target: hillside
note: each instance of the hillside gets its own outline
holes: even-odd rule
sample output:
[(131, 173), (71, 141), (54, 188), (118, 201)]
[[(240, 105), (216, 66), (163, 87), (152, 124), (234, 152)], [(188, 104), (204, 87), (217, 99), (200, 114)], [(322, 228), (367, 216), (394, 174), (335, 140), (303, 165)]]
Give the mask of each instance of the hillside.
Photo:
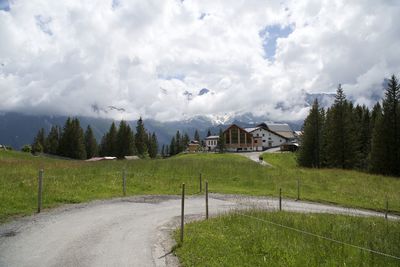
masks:
[(208, 180), (212, 192), (235, 194), (264, 195), (277, 196), (281, 187), (285, 198), (297, 198), (297, 178), (301, 178), (301, 200), (335, 203), (340, 205), (378, 210), (383, 210), (386, 196), (389, 200), (389, 208), (391, 212), (400, 213), (400, 179), (368, 174), (354, 171), (332, 170), (310, 170), (296, 167), (295, 159), (293, 154), (265, 154), (263, 158), (275, 167), (267, 168), (238, 155), (228, 154), (203, 154), (181, 155), (167, 159), (126, 161), (88, 162), (81, 161), (52, 159), (41, 157), (35, 157), (25, 153), (8, 151), (0, 151), (0, 182), (2, 186), (0, 190), (0, 221), (18, 214), (30, 214), (36, 211), (37, 191), (37, 177), (39, 168), (44, 168), (44, 192), (43, 202), (45, 209), (65, 203), (75, 203), (122, 196), (122, 171), (126, 167), (127, 175), (127, 195), (154, 194), (179, 194), (181, 183), (186, 183), (187, 194), (199, 194), (199, 173), (202, 173), (203, 181)]

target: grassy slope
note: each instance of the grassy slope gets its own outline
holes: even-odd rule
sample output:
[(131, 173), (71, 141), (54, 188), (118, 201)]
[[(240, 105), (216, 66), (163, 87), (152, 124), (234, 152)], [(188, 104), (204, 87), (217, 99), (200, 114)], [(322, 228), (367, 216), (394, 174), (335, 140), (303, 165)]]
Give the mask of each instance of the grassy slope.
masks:
[[(183, 245), (176, 248), (176, 252), (183, 266), (399, 266), (400, 261), (339, 244), (315, 237), (306, 235), (236, 214), (231, 214), (204, 221), (188, 224), (185, 228), (185, 237)], [(400, 224), (396, 222), (388, 222), (381, 218), (367, 218), (322, 214), (299, 214), (280, 212), (273, 212), (269, 213), (253, 211), (246, 214), (256, 217), (289, 226), (338, 240), (400, 257)], [(179, 239), (179, 231), (176, 231), (175, 235), (177, 242)]]
[(388, 194), (391, 211), (400, 212), (400, 179), (367, 174), (353, 171), (331, 170), (312, 170), (297, 168), (293, 154), (282, 154), (264, 155), (265, 160), (273, 164), (274, 168), (267, 168), (238, 155), (225, 155), (209, 154), (184, 155), (162, 160), (149, 160), (127, 161), (91, 162), (61, 160), (38, 157), (18, 152), (0, 151), (0, 222), (16, 214), (30, 214), (36, 210), (38, 168), (44, 168), (44, 207), (51, 207), (64, 203), (74, 203), (101, 198), (110, 198), (122, 195), (122, 188), (121, 174), (123, 168), (127, 168), (127, 195), (148, 194), (180, 194), (180, 184), (185, 181), (188, 195), (198, 193), (198, 181), (199, 173), (203, 173), (203, 179), (209, 181), (210, 191), (225, 193), (234, 193), (258, 195), (277, 195), (279, 187), (283, 188), (284, 196), (295, 198), (297, 193), (296, 189), (297, 177), (302, 177), (302, 199), (333, 202), (344, 205), (376, 209), (382, 209), (385, 197)]

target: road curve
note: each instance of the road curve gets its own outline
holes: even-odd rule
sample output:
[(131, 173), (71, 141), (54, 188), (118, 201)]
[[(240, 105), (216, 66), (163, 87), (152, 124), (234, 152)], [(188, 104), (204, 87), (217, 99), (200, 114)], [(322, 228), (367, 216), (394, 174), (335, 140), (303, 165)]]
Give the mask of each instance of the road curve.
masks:
[[(172, 255), (168, 255), (173, 243), (170, 237), (171, 230), (176, 227), (180, 213), (180, 198), (176, 196), (138, 196), (133, 197), (91, 202), (83, 204), (68, 205), (38, 214), (22, 218), (6, 224), (0, 225), (0, 266), (151, 266), (175, 266), (178, 262)], [(278, 204), (277, 199), (269, 198), (214, 194), (210, 194), (209, 204), (211, 215), (218, 214), (234, 209), (240, 209), (254, 207), (271, 210), (277, 208)], [(351, 209), (321, 204), (287, 200), (283, 200), (282, 206), (286, 210), (301, 212), (315, 212), (349, 214), (363, 216), (383, 216), (383, 214), (371, 211)], [(204, 215), (204, 196), (193, 196), (187, 198), (185, 202), (185, 211), (188, 218), (197, 219)], [(389, 216), (393, 219), (398, 219), (398, 216)]]

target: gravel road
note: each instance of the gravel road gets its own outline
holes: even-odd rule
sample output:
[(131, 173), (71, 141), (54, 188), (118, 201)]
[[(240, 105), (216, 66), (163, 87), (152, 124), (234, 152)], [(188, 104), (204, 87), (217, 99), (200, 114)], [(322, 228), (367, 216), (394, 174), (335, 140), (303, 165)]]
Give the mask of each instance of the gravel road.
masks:
[[(137, 196), (139, 197), (122, 198), (103, 201), (96, 201), (84, 204), (67, 205), (38, 214), (21, 218), (9, 223), (0, 225), (0, 266), (141, 266), (177, 266), (177, 259), (169, 253), (174, 243), (170, 236), (171, 231), (178, 225), (180, 212), (180, 198), (176, 196)], [(214, 194), (210, 194), (210, 214), (215, 215), (235, 209), (254, 207), (272, 210), (277, 208), (278, 204), (277, 199), (269, 198)], [(283, 200), (283, 209), (301, 212), (316, 212), (349, 214), (363, 216), (383, 216), (383, 214), (370, 211), (350, 209), (320, 204), (288, 200)], [(195, 196), (186, 198), (185, 209), (188, 220), (201, 219), (204, 214), (204, 196)], [(393, 219), (399, 219), (395, 216), (389, 216)]]

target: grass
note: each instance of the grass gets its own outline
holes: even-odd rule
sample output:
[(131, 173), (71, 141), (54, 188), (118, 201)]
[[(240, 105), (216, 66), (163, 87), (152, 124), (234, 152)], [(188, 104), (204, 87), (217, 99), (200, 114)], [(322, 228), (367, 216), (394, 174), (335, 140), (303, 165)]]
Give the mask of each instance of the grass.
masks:
[[(234, 213), (204, 221), (187, 224), (185, 228), (184, 244), (179, 244), (174, 250), (183, 266), (321, 266), (400, 266), (400, 260), (387, 257), (301, 233), (247, 217)], [(400, 223), (377, 218), (365, 218), (339, 215), (317, 214), (301, 214), (282, 212), (271, 212), (249, 211), (244, 214), (264, 220), (270, 221), (299, 229), (348, 243), (400, 257)], [(175, 239), (179, 242), (179, 229), (175, 233)]]
[(226, 154), (200, 154), (182, 155), (162, 160), (111, 161), (93, 162), (54, 159), (42, 157), (35, 157), (25, 153), (9, 151), (0, 151), (0, 223), (16, 215), (31, 214), (35, 212), (37, 203), (37, 178), (39, 169), (44, 168), (44, 179), (43, 204), (44, 208), (49, 208), (65, 203), (76, 203), (93, 200), (122, 196), (122, 169), (127, 168), (127, 195), (150, 194), (180, 194), (180, 185), (185, 182), (187, 194), (197, 194), (199, 190), (199, 173), (202, 173), (203, 179), (209, 181), (210, 192), (277, 196), (281, 186), (284, 197), (295, 198), (297, 194), (297, 178), (301, 178), (301, 199), (334, 203), (347, 206), (379, 210), (383, 209), (386, 196), (389, 200), (389, 207), (392, 212), (400, 213), (400, 179), (375, 175), (354, 171), (332, 170), (314, 170), (298, 168), (293, 154), (265, 154), (264, 159), (275, 167), (267, 168), (238, 155)]

